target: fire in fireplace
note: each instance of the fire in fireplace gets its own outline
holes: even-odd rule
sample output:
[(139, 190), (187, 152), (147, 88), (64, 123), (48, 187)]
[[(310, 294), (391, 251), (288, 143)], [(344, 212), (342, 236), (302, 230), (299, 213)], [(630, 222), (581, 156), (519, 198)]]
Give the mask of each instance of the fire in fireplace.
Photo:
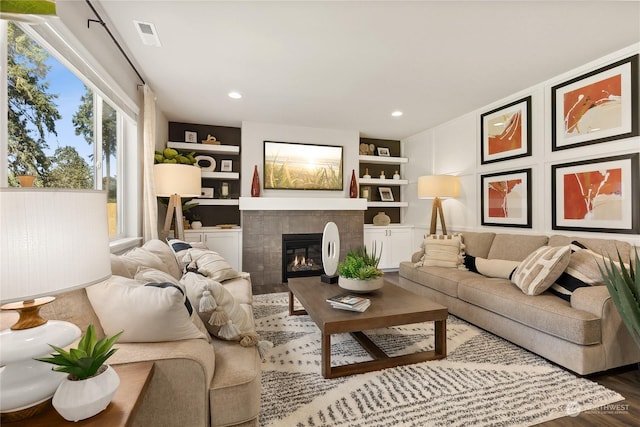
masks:
[(307, 233), (303, 234), (282, 234), (282, 281), (287, 282), (288, 278), (299, 277), (319, 276), (323, 273), (322, 256), (322, 233)]

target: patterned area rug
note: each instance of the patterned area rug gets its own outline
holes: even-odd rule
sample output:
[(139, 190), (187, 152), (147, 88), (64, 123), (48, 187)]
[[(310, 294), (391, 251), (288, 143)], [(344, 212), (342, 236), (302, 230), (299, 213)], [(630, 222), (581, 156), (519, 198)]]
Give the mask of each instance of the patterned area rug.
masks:
[[(454, 426), (472, 425), (493, 426), (528, 426), (560, 417), (576, 415), (580, 412), (622, 400), (622, 396), (589, 380), (577, 377), (537, 356), (452, 316), (447, 321), (447, 358), (341, 378), (325, 380), (320, 373), (320, 332), (308, 316), (289, 316), (287, 292), (253, 296), (257, 332), (275, 345), (263, 364), (261, 426)], [(389, 356), (433, 348), (433, 323), (423, 323), (366, 332)], [(369, 356), (349, 334), (332, 336), (332, 365), (370, 360)]]

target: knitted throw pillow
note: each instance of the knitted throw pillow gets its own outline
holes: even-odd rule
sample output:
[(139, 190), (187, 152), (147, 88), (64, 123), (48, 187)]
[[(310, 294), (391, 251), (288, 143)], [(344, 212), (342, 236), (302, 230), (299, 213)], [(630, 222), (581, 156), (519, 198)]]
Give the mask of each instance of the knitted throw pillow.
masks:
[(527, 295), (538, 295), (546, 290), (558, 279), (569, 263), (571, 253), (571, 249), (568, 244), (567, 246), (557, 247), (544, 246), (539, 248), (526, 257), (515, 270), (511, 280), (517, 286)]

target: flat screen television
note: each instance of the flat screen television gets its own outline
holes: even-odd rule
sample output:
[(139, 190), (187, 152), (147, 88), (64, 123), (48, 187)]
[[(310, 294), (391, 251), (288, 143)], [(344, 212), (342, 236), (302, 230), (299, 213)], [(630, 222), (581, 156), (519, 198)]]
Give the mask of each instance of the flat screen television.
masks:
[(337, 146), (300, 143), (264, 141), (264, 153), (263, 184), (265, 189), (308, 190), (330, 190), (339, 191), (343, 190), (343, 146)]

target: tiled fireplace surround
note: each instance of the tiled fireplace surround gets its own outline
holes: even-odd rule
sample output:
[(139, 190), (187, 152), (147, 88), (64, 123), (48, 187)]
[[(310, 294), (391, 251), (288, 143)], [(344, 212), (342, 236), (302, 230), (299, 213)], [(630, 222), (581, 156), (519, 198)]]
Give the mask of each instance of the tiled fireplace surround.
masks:
[(311, 233), (322, 233), (326, 223), (332, 221), (336, 223), (340, 234), (340, 259), (343, 259), (347, 252), (363, 244), (364, 214), (361, 210), (247, 210), (242, 212), (242, 219), (243, 237), (242, 248), (243, 270), (251, 274), (252, 283), (256, 286), (282, 283), (282, 234)]

